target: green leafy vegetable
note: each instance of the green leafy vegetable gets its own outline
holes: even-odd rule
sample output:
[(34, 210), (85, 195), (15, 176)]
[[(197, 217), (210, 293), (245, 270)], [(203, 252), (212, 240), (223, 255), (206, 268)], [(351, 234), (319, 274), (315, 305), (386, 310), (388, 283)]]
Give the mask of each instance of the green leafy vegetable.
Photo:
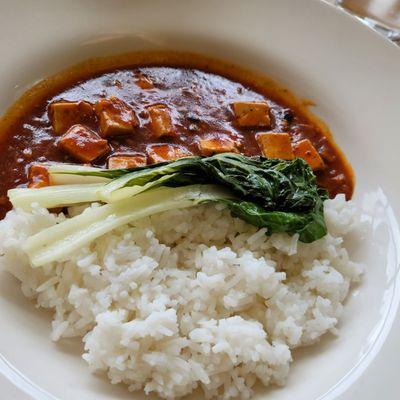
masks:
[(131, 198), (98, 207), (87, 208), (83, 213), (44, 230), (28, 238), (23, 248), (30, 258), (33, 265), (37, 267), (57, 260), (91, 242), (100, 236), (120, 226), (144, 217), (172, 209), (187, 208), (201, 203), (226, 199), (234, 199), (233, 194), (223, 188), (213, 185), (192, 185), (178, 188), (170, 188), (164, 187), (148, 191)]
[(14, 207), (25, 209), (30, 209), (32, 205), (36, 203), (42, 207), (49, 208), (67, 206), (75, 204), (99, 201), (101, 200), (99, 190), (103, 188), (105, 184), (91, 183), (86, 184), (74, 184), (50, 186), (34, 189), (26, 189), (22, 188), (12, 189), (8, 191), (8, 196)]
[(289, 161), (225, 153), (206, 158), (191, 157), (134, 169), (106, 170), (66, 165), (53, 165), (48, 168), (51, 180), (59, 185), (38, 189), (14, 189), (9, 192), (10, 199), (15, 207), (28, 208), (34, 201), (41, 206), (49, 208), (88, 202), (109, 203), (102, 206), (87, 209), (81, 214), (28, 238), (25, 248), (35, 265), (43, 265), (67, 254), (110, 230), (139, 218), (170, 209), (188, 207), (207, 201), (220, 202), (226, 204), (234, 215), (257, 227), (266, 228), (268, 234), (279, 232), (298, 234), (301, 241), (308, 243), (323, 237), (327, 232), (323, 211), (323, 202), (327, 197), (326, 192), (318, 188), (315, 176), (308, 165), (301, 158)]
[[(58, 163), (52, 164), (42, 164), (47, 167), (51, 180), (51, 185), (83, 184), (92, 183), (103, 183), (108, 181), (114, 177), (106, 175), (106, 170), (102, 170), (98, 168), (80, 165), (72, 164)], [(96, 175), (97, 171), (102, 171), (101, 175)]]
[(242, 201), (226, 202), (234, 215), (254, 225), (267, 228), (269, 234), (277, 232), (286, 232), (290, 234), (299, 233), (300, 240), (304, 242), (311, 242), (320, 238), (327, 234), (323, 214), (323, 202), (327, 197), (326, 191), (318, 189), (315, 176), (306, 162), (299, 158), (289, 161), (259, 157), (248, 157), (236, 154), (225, 153), (206, 158), (196, 157), (183, 158), (176, 161), (133, 169), (85, 171), (67, 172), (83, 176), (107, 178), (112, 180), (100, 189), (99, 196), (103, 201), (108, 202), (118, 201), (122, 199), (161, 185), (174, 187), (199, 183), (207, 184), (211, 183), (225, 186), (234, 192)]
[(326, 235), (327, 231), (323, 215), (323, 202), (319, 201), (312, 212), (303, 212), (266, 211), (257, 204), (251, 202), (231, 200), (222, 201), (228, 205), (233, 216), (240, 218), (251, 224), (260, 228), (267, 227), (269, 233), (285, 232), (291, 234), (298, 233), (300, 240), (306, 243), (312, 242)]

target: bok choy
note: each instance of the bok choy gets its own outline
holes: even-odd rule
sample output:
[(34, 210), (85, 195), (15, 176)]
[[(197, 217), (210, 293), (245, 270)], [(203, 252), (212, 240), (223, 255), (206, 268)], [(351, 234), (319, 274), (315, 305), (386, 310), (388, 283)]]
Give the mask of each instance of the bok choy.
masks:
[(28, 238), (23, 248), (30, 258), (33, 266), (40, 266), (64, 257), (83, 246), (91, 242), (100, 236), (120, 226), (151, 215), (172, 209), (185, 208), (206, 202), (235, 198), (228, 190), (214, 185), (193, 185), (179, 188), (170, 188), (164, 187), (145, 192), (134, 197), (98, 207), (87, 208), (83, 213), (42, 231)]
[(288, 161), (226, 153), (207, 157), (188, 157), (173, 161), (132, 169), (107, 170), (58, 164), (48, 166), (50, 181), (56, 185), (38, 189), (14, 189), (8, 192), (14, 207), (29, 208), (33, 202), (48, 208), (84, 203), (98, 202), (106, 204), (96, 208), (89, 208), (80, 215), (69, 219), (28, 239), (25, 248), (35, 265), (42, 265), (63, 256), (110, 230), (139, 218), (169, 209), (187, 207), (209, 201), (224, 203), (234, 215), (255, 226), (267, 228), (267, 233), (284, 232), (291, 234), (299, 233), (299, 239), (304, 242), (312, 242), (324, 236), (327, 232), (323, 212), (323, 202), (327, 197), (326, 192), (317, 186), (316, 178), (309, 166), (301, 158)]

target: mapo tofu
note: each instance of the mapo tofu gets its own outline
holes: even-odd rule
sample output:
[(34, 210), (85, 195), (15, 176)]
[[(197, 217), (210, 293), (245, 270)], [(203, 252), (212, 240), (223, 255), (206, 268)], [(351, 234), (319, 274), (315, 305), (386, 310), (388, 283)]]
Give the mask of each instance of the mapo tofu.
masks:
[[(295, 157), (303, 158), (312, 168), (320, 186), (326, 188), (331, 196), (344, 192), (349, 199), (353, 190), (353, 179), (351, 169), (328, 135), (299, 108), (293, 107), (289, 99), (262, 83), (255, 83), (234, 69), (224, 69), (216, 63), (214, 74), (212, 64), (201, 64), (197, 70), (193, 65), (186, 67), (184, 63), (160, 65), (149, 60), (148, 64), (116, 67), (111, 63), (109, 68), (95, 64), (88, 70), (65, 74), (65, 84), (59, 77), (57, 85), (47, 82), (48, 94), (31, 95), (29, 102), (16, 104), (14, 116), (7, 118), (1, 126), (0, 159), (0, 199), (4, 199), (8, 189), (25, 185), (40, 187), (47, 185), (46, 170), (39, 167), (46, 162), (61, 162), (83, 164), (112, 169), (137, 167), (195, 155), (206, 157), (218, 153), (237, 152), (249, 156), (262, 155), (269, 158), (281, 158), (289, 160)], [(0, 219), (11, 205), (3, 200), (0, 204)]]
[(147, 157), (142, 154), (133, 154), (129, 155), (118, 155), (110, 157), (108, 161), (107, 165), (109, 169), (116, 169), (133, 168), (145, 166), (147, 163)]
[(101, 136), (105, 138), (113, 136), (132, 134), (138, 125), (138, 121), (134, 112), (127, 103), (113, 96), (107, 99), (100, 99), (95, 105), (95, 109), (99, 119), (99, 132)]
[(180, 158), (187, 157), (192, 155), (189, 151), (184, 148), (180, 146), (168, 144), (160, 144), (156, 145), (148, 146), (148, 156), (151, 163), (155, 163), (175, 160)]
[(73, 125), (85, 123), (94, 119), (95, 118), (93, 106), (89, 103), (85, 101), (69, 102), (62, 101), (58, 102), (50, 103), (49, 110), (49, 118), (51, 119), (54, 135), (62, 135)]
[(109, 152), (110, 148), (107, 141), (101, 138), (93, 131), (82, 125), (74, 125), (60, 138), (59, 147), (61, 148), (69, 154), (76, 160), (84, 162), (91, 162)]

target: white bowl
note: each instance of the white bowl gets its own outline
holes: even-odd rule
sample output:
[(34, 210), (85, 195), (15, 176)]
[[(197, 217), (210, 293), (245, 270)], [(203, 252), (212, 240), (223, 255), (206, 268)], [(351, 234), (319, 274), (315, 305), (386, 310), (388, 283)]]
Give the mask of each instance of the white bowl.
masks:
[[(395, 338), (400, 332), (400, 322), (393, 326), (389, 341), (385, 342), (396, 315), (399, 298), (399, 231), (396, 218), (399, 214), (400, 192), (398, 181), (398, 154), (400, 146), (400, 50), (349, 16), (322, 2), (310, 0), (194, 1), (169, 0), (118, 1), (96, 0), (55, 2), (50, 0), (20, 2), (2, 1), (0, 20), (0, 55), (0, 110), (4, 111), (26, 88), (39, 79), (89, 57), (142, 49), (163, 49), (188, 50), (224, 59), (267, 74), (292, 90), (299, 96), (316, 101), (315, 112), (328, 123), (335, 137), (354, 167), (357, 179), (356, 200), (360, 203), (368, 197), (374, 217), (374, 228), (367, 240), (354, 247), (355, 257), (366, 264), (365, 279), (347, 301), (339, 338), (326, 337), (319, 345), (296, 352), (291, 374), (286, 387), (258, 391), (258, 398), (307, 400), (314, 399), (374, 399), (378, 396), (386, 400), (397, 399), (400, 385), (397, 375), (399, 346)], [(20, 389), (11, 389), (6, 380), (0, 380), (0, 397), (7, 399), (115, 399), (142, 398), (141, 393), (130, 394), (123, 386), (112, 386), (105, 380), (90, 374), (85, 363), (80, 357), (81, 347), (76, 341), (65, 341), (56, 345), (49, 340), (50, 316), (23, 298), (17, 283), (6, 274), (0, 273), (0, 371)], [(383, 351), (375, 358), (383, 344)]]

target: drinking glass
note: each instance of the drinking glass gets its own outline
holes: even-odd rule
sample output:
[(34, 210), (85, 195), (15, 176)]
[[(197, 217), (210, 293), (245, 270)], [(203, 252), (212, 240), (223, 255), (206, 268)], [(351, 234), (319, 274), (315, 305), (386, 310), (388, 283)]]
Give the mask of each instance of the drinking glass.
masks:
[(336, 0), (336, 5), (359, 17), (366, 23), (393, 41), (400, 45), (400, 0)]

